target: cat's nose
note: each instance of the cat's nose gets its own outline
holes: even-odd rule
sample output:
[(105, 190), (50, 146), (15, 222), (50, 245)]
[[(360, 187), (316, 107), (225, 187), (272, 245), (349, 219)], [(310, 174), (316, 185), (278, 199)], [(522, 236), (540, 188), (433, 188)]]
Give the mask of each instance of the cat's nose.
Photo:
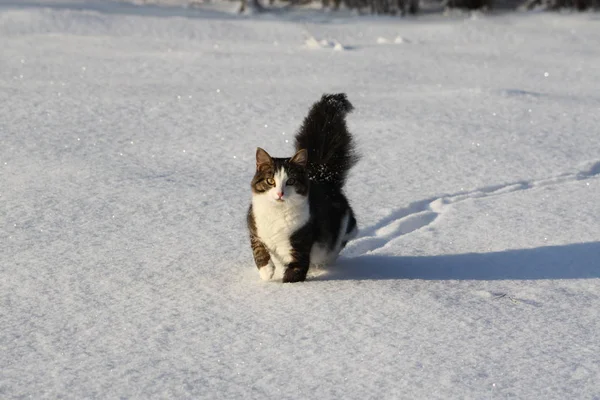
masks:
[(277, 192), (277, 195), (280, 200), (284, 195), (284, 193), (282, 192)]

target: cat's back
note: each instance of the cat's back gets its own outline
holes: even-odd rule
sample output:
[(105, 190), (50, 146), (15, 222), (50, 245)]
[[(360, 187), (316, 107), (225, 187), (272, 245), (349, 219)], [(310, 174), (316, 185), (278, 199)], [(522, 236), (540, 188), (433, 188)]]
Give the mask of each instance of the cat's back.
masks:
[(314, 222), (313, 231), (314, 244), (311, 256), (311, 263), (318, 265), (325, 265), (333, 262), (339, 253), (345, 246), (347, 242), (355, 237), (357, 233), (356, 221), (353, 212), (347, 199), (341, 188), (331, 185), (320, 183), (316, 183), (311, 186), (310, 200), (311, 208), (311, 214)]
[(336, 215), (339, 213), (343, 214), (349, 206), (348, 200), (347, 199), (341, 188), (325, 183), (311, 183), (311, 190), (309, 196), (309, 200), (311, 207), (311, 213), (314, 214), (319, 220), (323, 217), (341, 218), (341, 215)]

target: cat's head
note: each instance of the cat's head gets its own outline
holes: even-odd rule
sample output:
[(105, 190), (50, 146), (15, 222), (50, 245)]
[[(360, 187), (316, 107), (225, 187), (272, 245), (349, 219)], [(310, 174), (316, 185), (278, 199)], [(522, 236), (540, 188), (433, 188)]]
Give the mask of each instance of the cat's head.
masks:
[(271, 202), (276, 205), (281, 205), (286, 204), (291, 205), (303, 203), (307, 200), (309, 185), (307, 170), (308, 155), (306, 150), (299, 150), (292, 158), (273, 158), (266, 151), (261, 148), (257, 148), (256, 155), (256, 172), (251, 183), (253, 196), (264, 196)]

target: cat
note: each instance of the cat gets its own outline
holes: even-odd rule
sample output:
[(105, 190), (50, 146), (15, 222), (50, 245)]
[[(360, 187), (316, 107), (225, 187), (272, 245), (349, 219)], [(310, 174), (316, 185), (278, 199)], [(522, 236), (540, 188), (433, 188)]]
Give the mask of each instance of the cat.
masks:
[(354, 140), (347, 128), (345, 116), (354, 109), (345, 94), (325, 94), (313, 105), (295, 137), (295, 154), (289, 158), (272, 158), (263, 148), (256, 148), (256, 172), (251, 182), (252, 199), (247, 216), (251, 245), (255, 263), (263, 280), (271, 280), (276, 267), (284, 267), (283, 282), (295, 282), (304, 281), (310, 266), (324, 266), (335, 261), (339, 253), (358, 232), (357, 223), (352, 209), (342, 190), (349, 171), (359, 159), (355, 149)]

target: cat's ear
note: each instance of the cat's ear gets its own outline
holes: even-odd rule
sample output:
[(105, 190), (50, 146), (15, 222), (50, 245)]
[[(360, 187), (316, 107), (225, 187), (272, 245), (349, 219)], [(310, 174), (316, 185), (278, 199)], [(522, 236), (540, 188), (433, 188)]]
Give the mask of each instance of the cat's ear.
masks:
[(258, 146), (256, 153), (256, 165), (257, 169), (258, 169), (262, 168), (260, 167), (266, 165), (271, 165), (272, 161), (272, 159), (270, 155), (263, 149), (259, 147)]
[(290, 159), (290, 162), (303, 167), (304, 168), (306, 168), (308, 161), (308, 154), (306, 149), (302, 149), (298, 151), (297, 151), (295, 155)]

